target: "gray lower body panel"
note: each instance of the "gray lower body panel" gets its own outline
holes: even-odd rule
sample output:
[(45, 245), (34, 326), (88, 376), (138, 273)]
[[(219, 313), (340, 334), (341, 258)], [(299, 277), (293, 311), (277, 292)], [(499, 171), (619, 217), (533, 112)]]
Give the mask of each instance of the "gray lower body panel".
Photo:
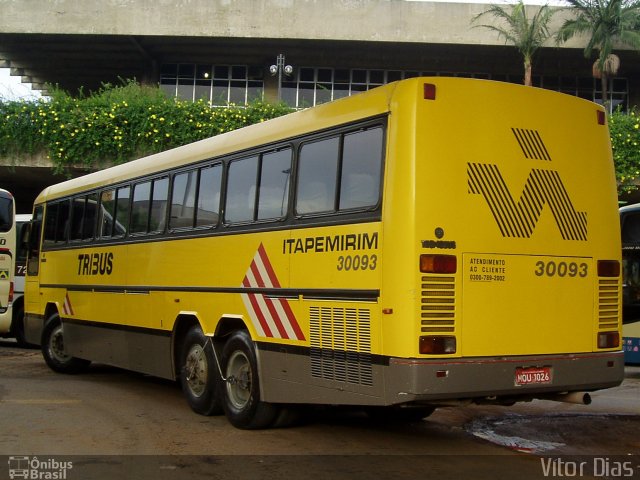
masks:
[(165, 334), (157, 331), (140, 331), (136, 329), (118, 328), (104, 328), (95, 324), (84, 324), (80, 322), (63, 322), (65, 343), (69, 345), (68, 352), (72, 356), (119, 367), (159, 377), (175, 380), (171, 353), (172, 349), (172, 338), (169, 332)]
[[(624, 362), (622, 352), (616, 352), (493, 358), (453, 359), (408, 359), (390, 358), (387, 362), (370, 365), (370, 375), (348, 375), (348, 368), (357, 369), (356, 365), (330, 363), (322, 369), (314, 368), (312, 356), (273, 351), (259, 350), (263, 397), (266, 401), (286, 403), (307, 403), (363, 405), (436, 404), (452, 400), (471, 400), (482, 401), (489, 399), (509, 401), (528, 400), (567, 392), (588, 391), (612, 387), (620, 384), (624, 376)], [(548, 383), (538, 384), (515, 385), (516, 368), (549, 368), (552, 377)]]
[[(62, 320), (65, 339), (65, 348), (68, 354), (74, 357), (85, 359), (159, 377), (175, 380), (172, 358), (172, 339), (171, 332), (149, 329), (129, 328), (125, 326), (107, 325), (91, 322)], [(41, 344), (42, 331), (44, 326), (44, 320), (42, 316), (36, 315), (26, 315), (25, 320), (25, 332), (28, 343)]]

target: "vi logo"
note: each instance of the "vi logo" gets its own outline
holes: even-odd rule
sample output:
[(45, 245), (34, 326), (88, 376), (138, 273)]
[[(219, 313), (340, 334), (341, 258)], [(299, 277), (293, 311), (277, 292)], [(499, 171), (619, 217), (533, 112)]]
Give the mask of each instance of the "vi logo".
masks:
[[(503, 236), (507, 237), (528, 238), (532, 235), (542, 211), (546, 205), (550, 208), (563, 240), (587, 241), (587, 216), (586, 212), (576, 210), (558, 172), (548, 168), (532, 168), (517, 202), (496, 164), (467, 163), (468, 190), (470, 194), (478, 194), (483, 196)], [(511, 128), (513, 135), (526, 159), (551, 163), (551, 158), (539, 133), (533, 130)]]

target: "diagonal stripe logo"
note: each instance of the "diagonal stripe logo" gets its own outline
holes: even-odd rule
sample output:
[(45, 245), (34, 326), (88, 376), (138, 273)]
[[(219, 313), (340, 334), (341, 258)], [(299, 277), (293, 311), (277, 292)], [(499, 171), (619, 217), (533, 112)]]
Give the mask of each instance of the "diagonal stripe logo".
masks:
[[(549, 207), (563, 239), (587, 241), (587, 216), (586, 212), (576, 210), (564, 185), (557, 171), (535, 168), (531, 170), (519, 199), (516, 201), (496, 164), (467, 163), (468, 190), (470, 194), (478, 194), (483, 196), (501, 232), (504, 237), (530, 238), (535, 228), (544, 207)], [(512, 132), (520, 148), (526, 159), (551, 161), (551, 157), (539, 133), (533, 130), (511, 128)]]
[[(263, 337), (297, 340), (306, 340), (287, 299), (270, 297), (262, 293), (243, 293), (241, 296), (253, 325), (258, 334)], [(280, 284), (263, 245), (261, 243), (242, 281), (242, 286), (247, 289), (277, 289), (282, 288)]]
[(74, 313), (70, 300), (68, 293), (67, 292), (63, 305), (63, 313), (68, 316), (71, 315), (73, 317)]
[(547, 204), (551, 210), (555, 221), (564, 240), (576, 240), (587, 241), (587, 213), (576, 210), (558, 173), (552, 170), (532, 169), (528, 177), (523, 191), (516, 202), (497, 165), (489, 164), (469, 163), (467, 171), (469, 193), (483, 195), (503, 236), (508, 237), (529, 238), (532, 234), (543, 209)]

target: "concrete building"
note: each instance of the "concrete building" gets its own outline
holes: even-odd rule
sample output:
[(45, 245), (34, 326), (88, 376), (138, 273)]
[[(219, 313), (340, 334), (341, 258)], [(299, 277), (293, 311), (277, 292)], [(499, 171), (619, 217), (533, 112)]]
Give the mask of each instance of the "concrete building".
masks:
[[(121, 79), (133, 78), (151, 84), (159, 84), (166, 93), (185, 99), (206, 99), (214, 104), (243, 103), (259, 97), (274, 101), (279, 97), (295, 107), (305, 107), (362, 91), (393, 80), (418, 75), (450, 75), (483, 78), (522, 83), (523, 69), (520, 54), (487, 28), (473, 28), (472, 18), (486, 9), (488, 4), (398, 0), (0, 0), (0, 67), (6, 67), (44, 91), (48, 82), (71, 91), (96, 89), (104, 82), (117, 83)], [(553, 41), (538, 53), (533, 65), (534, 85), (598, 101), (601, 97), (600, 84), (592, 75), (593, 59), (583, 58), (584, 39), (577, 38), (558, 48)], [(627, 108), (640, 103), (640, 54), (620, 49), (621, 70), (611, 84), (615, 103)], [(10, 172), (5, 158), (0, 164), (0, 185), (18, 190), (28, 183), (34, 190), (61, 179), (42, 174), (47, 162), (36, 162)], [(552, 30), (558, 27), (569, 12), (561, 11), (555, 15)]]

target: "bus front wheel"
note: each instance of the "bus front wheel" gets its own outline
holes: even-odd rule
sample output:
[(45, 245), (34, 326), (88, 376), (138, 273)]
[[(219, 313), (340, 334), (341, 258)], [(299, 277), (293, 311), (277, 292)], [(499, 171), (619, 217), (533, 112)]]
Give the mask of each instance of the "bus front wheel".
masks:
[(223, 399), (223, 407), (226, 415), (231, 424), (238, 428), (245, 429), (253, 429), (266, 428), (274, 422), (279, 411), (276, 405), (261, 401), (256, 355), (253, 344), (249, 335), (244, 329), (234, 333), (225, 344), (221, 361), (224, 378)]
[(200, 326), (194, 326), (187, 333), (183, 341), (180, 374), (180, 382), (186, 399), (193, 411), (202, 415), (214, 415), (222, 413), (219, 397), (219, 371), (213, 351), (213, 344), (207, 340)]
[(17, 342), (18, 346), (22, 347), (26, 347), (30, 346), (25, 337), (24, 320), (24, 309), (22, 304), (14, 306), (12, 321), (11, 326), (11, 335), (15, 337)]
[(53, 370), (59, 373), (66, 373), (70, 374), (77, 373), (87, 368), (90, 363), (90, 361), (70, 356), (65, 350), (64, 331), (59, 315), (56, 313), (49, 317), (42, 331), (41, 346), (43, 356), (48, 366)]

